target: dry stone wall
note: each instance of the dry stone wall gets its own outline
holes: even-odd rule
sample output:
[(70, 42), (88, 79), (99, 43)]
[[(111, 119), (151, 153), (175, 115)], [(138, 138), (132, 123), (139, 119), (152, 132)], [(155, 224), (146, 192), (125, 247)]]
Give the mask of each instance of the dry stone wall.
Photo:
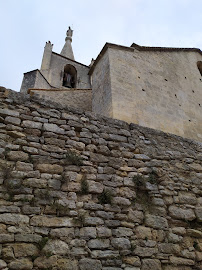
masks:
[(202, 153), (200, 144), (183, 138), (120, 121), (62, 107), (56, 104), (10, 91), (1, 88), (0, 115), (0, 251), (0, 269), (25, 270), (31, 269), (108, 270), (181, 270), (202, 269), (202, 198)]

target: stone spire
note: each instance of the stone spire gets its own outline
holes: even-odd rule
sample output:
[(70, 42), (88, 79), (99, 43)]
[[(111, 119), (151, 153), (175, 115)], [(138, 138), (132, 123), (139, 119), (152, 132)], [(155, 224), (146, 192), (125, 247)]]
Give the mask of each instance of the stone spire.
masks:
[(73, 30), (69, 27), (69, 28), (66, 33), (65, 44), (61, 52), (61, 56), (62, 55), (73, 60), (75, 60), (74, 57), (74, 56), (71, 43), (72, 41)]

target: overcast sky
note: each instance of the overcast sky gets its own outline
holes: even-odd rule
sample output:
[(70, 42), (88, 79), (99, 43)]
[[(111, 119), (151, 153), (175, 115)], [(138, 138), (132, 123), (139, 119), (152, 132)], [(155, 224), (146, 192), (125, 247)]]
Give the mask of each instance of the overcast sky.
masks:
[(0, 31), (1, 35), (0, 50), (0, 85), (14, 90), (19, 91), (24, 72), (40, 68), (45, 42), (49, 40), (54, 44), (53, 51), (60, 53), (64, 43), (66, 31), (69, 25), (73, 28), (74, 32), (72, 45), (76, 61), (89, 65), (92, 58), (96, 58), (99, 53), (106, 42), (129, 46), (134, 42), (140, 45), (151, 46), (178, 47), (194, 47), (202, 49), (202, 0), (0, 0)]

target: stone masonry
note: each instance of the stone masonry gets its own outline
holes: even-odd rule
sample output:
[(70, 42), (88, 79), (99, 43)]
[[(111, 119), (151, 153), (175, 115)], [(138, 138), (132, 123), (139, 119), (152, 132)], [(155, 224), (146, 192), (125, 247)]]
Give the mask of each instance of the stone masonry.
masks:
[(202, 269), (202, 197), (202, 145), (191, 140), (121, 121), (66, 107), (37, 97), (21, 94), (1, 87), (0, 92), (0, 255), (0, 269), (23, 270), (43, 270), (47, 269), (62, 270), (182, 270)]

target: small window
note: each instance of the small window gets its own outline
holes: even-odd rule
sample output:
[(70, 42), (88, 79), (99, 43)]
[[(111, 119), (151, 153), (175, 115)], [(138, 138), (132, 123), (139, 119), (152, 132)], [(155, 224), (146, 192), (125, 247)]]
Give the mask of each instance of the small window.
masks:
[(74, 66), (67, 64), (64, 68), (63, 81), (62, 85), (65, 87), (70, 88), (76, 88), (77, 76), (77, 72)]
[(202, 77), (202, 61), (198, 61), (197, 64), (197, 66)]

